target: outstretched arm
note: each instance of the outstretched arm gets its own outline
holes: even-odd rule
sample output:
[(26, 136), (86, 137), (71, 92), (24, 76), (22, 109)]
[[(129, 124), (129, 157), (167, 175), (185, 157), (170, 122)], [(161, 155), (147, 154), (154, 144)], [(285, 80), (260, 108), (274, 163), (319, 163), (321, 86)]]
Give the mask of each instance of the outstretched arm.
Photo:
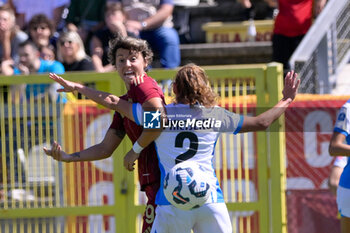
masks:
[(69, 154), (62, 150), (61, 145), (56, 142), (53, 143), (50, 149), (45, 147), (43, 149), (46, 154), (53, 157), (55, 160), (67, 162), (84, 161), (90, 161), (104, 159), (110, 157), (114, 151), (119, 145), (125, 136), (125, 132), (118, 131), (114, 129), (109, 129), (106, 134), (102, 142), (81, 151)]
[[(63, 86), (63, 88), (56, 90), (59, 92), (70, 92), (77, 91), (95, 102), (104, 106), (107, 108), (117, 111), (128, 118), (134, 121), (132, 109), (132, 103), (121, 99), (114, 95), (87, 87), (82, 84), (66, 80), (56, 74), (50, 73), (50, 78)], [(159, 136), (162, 130), (153, 130), (151, 131), (143, 131), (137, 141), (136, 145), (140, 145), (141, 150), (147, 146)], [(139, 157), (140, 150), (136, 150), (135, 145), (132, 150), (129, 151), (126, 158), (124, 158), (124, 164), (127, 169), (131, 171), (133, 170), (134, 161)], [(147, 108), (158, 109), (163, 107), (163, 101), (159, 98), (152, 98), (143, 104), (143, 108)]]
[(289, 105), (294, 99), (297, 93), (298, 88), (300, 83), (300, 79), (297, 79), (297, 75), (293, 70), (287, 73), (285, 80), (285, 84), (284, 88), (282, 92), (283, 93), (283, 97), (275, 106), (263, 113), (255, 117), (244, 117), (243, 125), (240, 132), (245, 132), (258, 131), (267, 129), (270, 125), (284, 113), (286, 109)]
[(132, 107), (132, 103), (127, 101), (123, 100), (116, 96), (106, 92), (100, 91), (87, 87), (82, 84), (70, 81), (67, 80), (53, 73), (50, 73), (49, 76), (51, 79), (60, 84), (63, 88), (57, 90), (57, 92), (70, 92), (77, 91), (95, 102), (104, 106), (109, 109), (114, 110), (118, 112), (132, 120), (133, 120)]

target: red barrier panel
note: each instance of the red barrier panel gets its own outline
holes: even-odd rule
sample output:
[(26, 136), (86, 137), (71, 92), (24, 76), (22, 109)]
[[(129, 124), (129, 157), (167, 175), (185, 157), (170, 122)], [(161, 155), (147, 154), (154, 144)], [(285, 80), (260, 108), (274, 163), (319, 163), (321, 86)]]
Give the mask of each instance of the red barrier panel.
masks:
[(300, 96), (297, 101), (293, 102), (285, 114), (286, 130), (287, 181), (287, 203), (288, 233), (336, 233), (340, 232), (340, 224), (337, 214), (337, 209), (336, 198), (328, 190), (327, 184), (329, 175), (334, 159), (328, 152), (329, 143), (339, 108), (350, 98), (347, 96), (341, 96), (337, 97), (331, 96), (312, 96), (312, 98)]
[(288, 228), (288, 233), (340, 233), (340, 222), (337, 216), (337, 211), (335, 197), (327, 190), (292, 190), (287, 192), (287, 206)]
[(305, 100), (293, 102), (287, 110), (285, 115), (286, 129), (287, 174), (287, 189), (323, 189), (327, 188), (327, 184), (330, 168), (332, 165), (334, 158), (329, 155), (328, 151), (328, 147), (339, 108), (347, 101), (341, 99), (339, 100)]

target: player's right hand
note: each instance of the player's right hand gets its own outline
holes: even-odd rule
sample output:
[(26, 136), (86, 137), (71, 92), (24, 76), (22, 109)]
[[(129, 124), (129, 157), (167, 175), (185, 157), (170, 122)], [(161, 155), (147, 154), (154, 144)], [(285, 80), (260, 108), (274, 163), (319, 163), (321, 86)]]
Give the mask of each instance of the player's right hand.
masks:
[(43, 147), (44, 153), (56, 160), (59, 161), (69, 162), (69, 155), (63, 151), (60, 145), (56, 142), (54, 142), (51, 147), (51, 149), (49, 149), (45, 147)]
[(134, 168), (135, 162), (138, 158), (139, 157), (139, 153), (137, 153), (132, 149), (125, 155), (124, 160), (124, 166), (128, 171), (132, 171), (136, 168)]

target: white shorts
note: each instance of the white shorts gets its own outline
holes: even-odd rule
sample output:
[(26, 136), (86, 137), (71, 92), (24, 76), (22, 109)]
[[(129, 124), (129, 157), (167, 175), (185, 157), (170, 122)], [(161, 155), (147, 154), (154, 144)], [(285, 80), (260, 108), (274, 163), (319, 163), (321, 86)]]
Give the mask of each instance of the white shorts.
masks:
[(192, 228), (194, 233), (206, 233), (210, 232), (221, 233), (232, 233), (232, 226), (226, 205), (225, 203), (209, 203), (202, 206), (196, 209), (186, 211), (177, 208), (171, 205), (163, 205), (157, 206), (156, 211), (156, 217), (154, 221), (151, 233), (191, 233)]
[(339, 186), (338, 185), (337, 192), (337, 202), (339, 213), (340, 213), (342, 217), (346, 217), (350, 218), (350, 189)]

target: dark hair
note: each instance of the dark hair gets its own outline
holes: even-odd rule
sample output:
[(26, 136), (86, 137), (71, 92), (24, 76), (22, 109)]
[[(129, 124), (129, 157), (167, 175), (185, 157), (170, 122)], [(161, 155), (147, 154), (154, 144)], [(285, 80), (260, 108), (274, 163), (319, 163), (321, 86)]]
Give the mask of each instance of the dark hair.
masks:
[(180, 103), (193, 105), (197, 103), (204, 105), (206, 107), (212, 107), (216, 105), (217, 94), (213, 91), (210, 85), (209, 80), (204, 70), (200, 67), (194, 64), (189, 64), (182, 67), (177, 73), (174, 80), (173, 85), (175, 85), (176, 91), (175, 103)]
[(19, 48), (22, 48), (28, 45), (29, 45), (35, 50), (39, 51), (39, 49), (32, 40), (29, 39), (19, 44)]
[(125, 13), (125, 12), (122, 6), (120, 6), (122, 5), (116, 2), (107, 2), (106, 4), (105, 11), (105, 15), (107, 15), (107, 13), (112, 12), (121, 11), (124, 15)]
[(54, 25), (52, 21), (44, 14), (35, 14), (30, 20), (28, 24), (28, 29), (29, 31), (34, 28), (34, 27), (38, 25), (43, 24), (47, 25), (50, 30), (50, 36), (52, 36), (54, 32)]
[(150, 65), (153, 59), (153, 53), (148, 44), (145, 40), (140, 39), (131, 37), (124, 37), (119, 34), (115, 37), (115, 38), (109, 41), (109, 44), (108, 59), (111, 64), (116, 67), (116, 53), (119, 48), (125, 49), (130, 51), (131, 52), (140, 52), (147, 63), (149, 65)]

